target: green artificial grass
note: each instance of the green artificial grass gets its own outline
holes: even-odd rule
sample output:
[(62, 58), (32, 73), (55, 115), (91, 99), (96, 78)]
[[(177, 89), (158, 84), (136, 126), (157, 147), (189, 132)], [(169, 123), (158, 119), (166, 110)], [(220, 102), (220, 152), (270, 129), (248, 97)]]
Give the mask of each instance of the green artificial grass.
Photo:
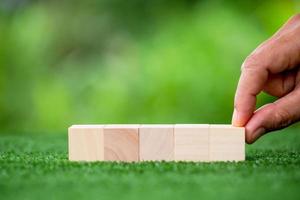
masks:
[(89, 199), (93, 198), (102, 199), (218, 199), (231, 199), (235, 198), (242, 199), (295, 199), (300, 197), (300, 141), (299, 128), (291, 128), (280, 133), (270, 134), (251, 146), (247, 145), (247, 161), (237, 163), (198, 163), (152, 162), (128, 164), (124, 163), (76, 163), (67, 161), (67, 139), (66, 134), (2, 134), (0, 138), (0, 199)]

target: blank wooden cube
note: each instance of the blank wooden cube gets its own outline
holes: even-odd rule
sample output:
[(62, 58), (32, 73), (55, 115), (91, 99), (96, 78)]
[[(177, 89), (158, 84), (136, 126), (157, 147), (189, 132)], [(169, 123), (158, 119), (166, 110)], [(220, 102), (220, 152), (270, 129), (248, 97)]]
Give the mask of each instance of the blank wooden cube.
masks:
[(160, 161), (164, 160), (166, 161), (170, 161), (174, 159), (174, 126), (172, 125), (142, 125), (140, 128), (140, 160), (145, 161)]
[(104, 159), (107, 161), (122, 161), (127, 162), (138, 161), (139, 159), (139, 125), (106, 125), (104, 128)]
[(184, 125), (176, 124), (174, 130), (174, 157), (176, 161), (209, 161), (209, 125), (201, 124), (188, 124)]
[(69, 128), (68, 132), (69, 150), (69, 160), (72, 161), (102, 161), (104, 158), (103, 132), (103, 125), (74, 125)]
[(210, 160), (213, 161), (241, 161), (245, 160), (245, 132), (244, 128), (240, 127), (234, 127), (230, 125), (210, 125), (210, 131), (209, 135), (210, 139)]

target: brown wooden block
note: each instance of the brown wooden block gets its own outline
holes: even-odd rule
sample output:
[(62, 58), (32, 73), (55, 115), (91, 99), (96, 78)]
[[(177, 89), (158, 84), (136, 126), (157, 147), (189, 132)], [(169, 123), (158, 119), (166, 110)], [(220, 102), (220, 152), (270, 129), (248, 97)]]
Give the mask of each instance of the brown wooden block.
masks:
[(140, 126), (140, 160), (143, 161), (160, 161), (164, 160), (166, 161), (170, 161), (174, 159), (174, 125), (144, 125)]
[(102, 161), (104, 158), (103, 132), (103, 125), (74, 125), (69, 128), (68, 132), (68, 136), (69, 146), (68, 145), (69, 153), (69, 160), (72, 161)]
[(209, 158), (210, 156), (210, 161), (241, 161), (245, 160), (245, 131), (243, 127), (234, 127), (230, 125), (210, 125), (209, 138), (210, 136), (210, 153)]
[(209, 125), (201, 124), (176, 124), (174, 130), (174, 157), (176, 161), (209, 161)]
[(138, 161), (139, 159), (139, 125), (106, 125), (104, 128), (104, 159), (107, 161), (122, 161), (127, 162)]

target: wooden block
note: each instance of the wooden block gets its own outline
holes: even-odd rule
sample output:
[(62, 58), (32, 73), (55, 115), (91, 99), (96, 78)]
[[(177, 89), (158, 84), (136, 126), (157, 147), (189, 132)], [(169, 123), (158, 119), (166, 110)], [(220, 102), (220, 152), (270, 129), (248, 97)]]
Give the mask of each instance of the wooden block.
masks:
[(210, 161), (241, 161), (245, 160), (245, 132), (244, 128), (240, 127), (234, 127), (230, 125), (210, 125), (209, 138), (210, 136), (210, 153), (209, 158), (210, 156)]
[(140, 160), (143, 161), (160, 161), (164, 160), (166, 161), (170, 161), (174, 159), (174, 125), (144, 125), (140, 126)]
[(74, 125), (69, 128), (68, 133), (69, 147), (68, 145), (69, 153), (69, 160), (72, 161), (102, 161), (104, 158), (103, 132), (103, 125)]
[(174, 130), (174, 157), (176, 161), (209, 161), (209, 125), (201, 124), (187, 124), (185, 125), (181, 124), (176, 124)]
[(138, 161), (139, 159), (139, 125), (106, 125), (104, 128), (104, 159), (107, 161), (122, 161), (127, 162)]

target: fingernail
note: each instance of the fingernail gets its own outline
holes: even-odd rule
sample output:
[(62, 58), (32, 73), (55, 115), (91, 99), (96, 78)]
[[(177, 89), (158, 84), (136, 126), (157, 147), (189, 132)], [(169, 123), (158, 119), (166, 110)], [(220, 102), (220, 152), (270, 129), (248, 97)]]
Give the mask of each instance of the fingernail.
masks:
[(234, 109), (232, 119), (232, 125), (235, 126), (240, 126), (239, 123), (240, 125), (238, 113), (236, 109)]
[(259, 127), (261, 128), (259, 128), (255, 131), (253, 132), (252, 137), (251, 137), (253, 142), (256, 140), (266, 132), (265, 128)]

